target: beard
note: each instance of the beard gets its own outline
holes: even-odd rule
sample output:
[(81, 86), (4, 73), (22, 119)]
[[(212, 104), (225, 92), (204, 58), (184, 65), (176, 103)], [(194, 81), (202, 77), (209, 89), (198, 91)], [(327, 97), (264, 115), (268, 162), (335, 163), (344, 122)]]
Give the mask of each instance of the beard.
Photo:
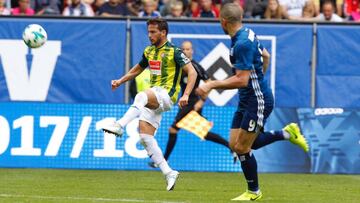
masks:
[(150, 39), (151, 44), (157, 47), (158, 46), (159, 46), (161, 41), (162, 40), (158, 39), (154, 41), (151, 41)]

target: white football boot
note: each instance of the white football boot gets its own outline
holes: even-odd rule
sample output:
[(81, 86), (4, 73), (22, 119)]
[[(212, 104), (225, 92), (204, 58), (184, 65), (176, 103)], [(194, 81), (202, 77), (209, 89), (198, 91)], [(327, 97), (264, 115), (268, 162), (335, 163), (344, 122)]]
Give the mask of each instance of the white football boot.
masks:
[(167, 191), (170, 191), (174, 189), (175, 185), (176, 182), (179, 176), (179, 172), (174, 170), (172, 171), (167, 174), (166, 175), (167, 187)]
[(102, 127), (102, 130), (106, 133), (114, 134), (115, 136), (120, 137), (123, 135), (124, 131), (123, 127), (118, 123), (117, 122), (113, 122), (113, 123), (106, 125)]

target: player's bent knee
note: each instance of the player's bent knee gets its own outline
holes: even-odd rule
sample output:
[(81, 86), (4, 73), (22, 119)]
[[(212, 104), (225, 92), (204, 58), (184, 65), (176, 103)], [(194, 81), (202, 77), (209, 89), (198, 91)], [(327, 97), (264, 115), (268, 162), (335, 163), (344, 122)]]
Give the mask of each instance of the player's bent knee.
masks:
[(134, 99), (134, 101), (140, 101), (147, 100), (147, 94), (144, 92), (141, 92), (137, 93)]
[(248, 146), (241, 143), (236, 143), (233, 149), (232, 147), (232, 150), (236, 152), (238, 154), (243, 154), (247, 153), (251, 151), (251, 146)]
[(147, 102), (146, 107), (152, 109), (157, 109), (159, 107), (159, 103), (155, 94), (151, 89), (147, 89), (144, 93), (145, 94), (147, 98)]
[(139, 108), (146, 105), (148, 101), (148, 98), (145, 92), (140, 92), (135, 96), (134, 101), (134, 106), (138, 107)]
[(229, 145), (230, 149), (235, 152), (235, 147), (236, 143), (235, 142), (231, 142), (230, 140)]

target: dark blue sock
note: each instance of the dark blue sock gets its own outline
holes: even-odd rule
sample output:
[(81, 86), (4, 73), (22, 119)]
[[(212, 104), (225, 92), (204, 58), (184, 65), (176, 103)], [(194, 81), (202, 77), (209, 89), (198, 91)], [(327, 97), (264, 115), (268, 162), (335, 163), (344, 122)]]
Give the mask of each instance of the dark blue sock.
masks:
[(242, 169), (248, 185), (248, 190), (255, 192), (256, 191), (259, 189), (258, 182), (257, 167), (257, 163), (255, 157), (251, 152), (244, 154), (238, 154), (241, 164)]
[(276, 141), (283, 140), (284, 140), (283, 132), (281, 131), (275, 131), (271, 132), (263, 132), (258, 135), (254, 142), (252, 146), (252, 149), (258, 149), (262, 147), (272, 143)]

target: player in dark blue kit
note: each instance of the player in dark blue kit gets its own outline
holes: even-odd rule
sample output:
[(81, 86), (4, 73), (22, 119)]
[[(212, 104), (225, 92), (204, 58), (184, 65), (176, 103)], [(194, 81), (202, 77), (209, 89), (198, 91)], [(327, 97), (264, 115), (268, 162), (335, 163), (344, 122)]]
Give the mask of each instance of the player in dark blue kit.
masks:
[(247, 191), (232, 200), (246, 201), (249, 200), (259, 200), (262, 196), (258, 183), (257, 168), (257, 162), (251, 150), (260, 148), (276, 141), (286, 139), (299, 146), (305, 151), (309, 150), (308, 144), (302, 135), (297, 124), (293, 123), (286, 126), (280, 131), (264, 132), (263, 130), (266, 120), (272, 111), (274, 105), (272, 92), (264, 79), (264, 74), (269, 64), (270, 55), (265, 48), (261, 45), (254, 32), (242, 25), (243, 10), (234, 3), (224, 4), (221, 10), (220, 15), (221, 26), (226, 34), (230, 35), (231, 41), (230, 59), (234, 70), (234, 75), (224, 80), (214, 80), (200, 86), (197, 91), (199, 95), (203, 96), (208, 94), (211, 89), (239, 89), (239, 102), (237, 110), (234, 115), (230, 132), (230, 139), (229, 144), (232, 150), (238, 154), (242, 169), (247, 182), (248, 187)]

